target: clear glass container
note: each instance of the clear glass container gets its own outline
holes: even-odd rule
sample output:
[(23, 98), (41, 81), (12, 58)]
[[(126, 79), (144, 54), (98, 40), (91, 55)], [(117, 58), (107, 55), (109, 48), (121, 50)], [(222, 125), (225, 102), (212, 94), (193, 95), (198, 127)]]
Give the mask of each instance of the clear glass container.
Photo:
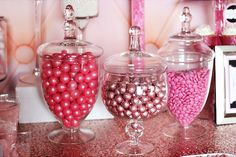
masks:
[(212, 73), (214, 53), (203, 41), (202, 37), (191, 32), (190, 27), (191, 16), (190, 11), (188, 7), (184, 7), (181, 17), (182, 24), (182, 28), (181, 32), (176, 35), (170, 37), (169, 41), (163, 47), (159, 49), (158, 54), (166, 60), (168, 68), (167, 67), (168, 89), (168, 101), (167, 105), (170, 112), (173, 116), (178, 122), (178, 124), (172, 124), (163, 128), (163, 133), (168, 136), (173, 137), (182, 137), (186, 139), (194, 138), (199, 136), (204, 135), (204, 127), (197, 125), (190, 125), (196, 118), (202, 110), (206, 102), (208, 96), (210, 85)]
[(38, 48), (40, 72), (43, 94), (49, 109), (55, 116), (63, 126), (63, 129), (51, 131), (48, 136), (50, 140), (55, 143), (66, 144), (73, 144), (84, 143), (94, 138), (94, 134), (91, 130), (79, 128), (82, 120), (89, 114), (92, 109), (94, 104), (96, 101), (99, 84), (99, 65), (98, 58), (103, 54), (103, 49), (90, 43), (76, 39), (76, 25), (74, 21), (74, 11), (71, 5), (65, 7), (65, 21), (64, 26), (65, 40), (60, 42), (52, 42), (43, 44)]
[(125, 131), (131, 139), (116, 145), (116, 151), (121, 154), (132, 155), (143, 155), (152, 151), (154, 147), (152, 144), (138, 140), (143, 134), (144, 127), (142, 121), (154, 117), (160, 113), (165, 109), (166, 103), (167, 84), (166, 83), (166, 72), (165, 74), (166, 66), (165, 61), (161, 59), (158, 55), (148, 53), (140, 51), (139, 34), (140, 36), (140, 28), (136, 26), (132, 26), (129, 31), (130, 37), (130, 44), (129, 51), (111, 56), (104, 61), (104, 68), (105, 72), (103, 77), (102, 88), (102, 99), (108, 111), (118, 118), (128, 120), (128, 124), (126, 126)]

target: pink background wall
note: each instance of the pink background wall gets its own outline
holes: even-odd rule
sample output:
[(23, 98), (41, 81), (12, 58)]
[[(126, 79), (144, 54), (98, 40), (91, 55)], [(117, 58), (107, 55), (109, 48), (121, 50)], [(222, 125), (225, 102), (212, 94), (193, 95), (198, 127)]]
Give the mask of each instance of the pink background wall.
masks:
[[(153, 52), (156, 50), (166, 42), (169, 36), (180, 31), (180, 26), (179, 17), (184, 6), (189, 6), (193, 17), (192, 23), (192, 27), (195, 28), (201, 25), (206, 24), (213, 26), (213, 16), (212, 1), (208, 0), (145, 0), (145, 40), (146, 50)], [(36, 54), (34, 44), (34, 0), (0, 0), (0, 16), (5, 16), (8, 21), (8, 54), (10, 58), (11, 65), (10, 70), (10, 75), (15, 76), (23, 72), (31, 72), (34, 67), (34, 62)], [(128, 44), (128, 29), (130, 25), (130, 0), (99, 0), (99, 16), (91, 20), (86, 30), (86, 36), (87, 40), (103, 47), (104, 53), (102, 60), (110, 55), (127, 50)], [(63, 40), (63, 13), (61, 0), (45, 0), (43, 20), (42, 26), (43, 30), (43, 42), (54, 40)]]

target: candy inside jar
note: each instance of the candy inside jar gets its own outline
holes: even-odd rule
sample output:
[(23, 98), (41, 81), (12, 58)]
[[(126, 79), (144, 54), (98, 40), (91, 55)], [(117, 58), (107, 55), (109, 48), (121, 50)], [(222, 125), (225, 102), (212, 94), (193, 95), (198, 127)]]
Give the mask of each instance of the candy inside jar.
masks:
[(93, 139), (95, 134), (89, 129), (80, 128), (80, 122), (85, 119), (92, 109), (96, 101), (99, 84), (99, 64), (98, 59), (101, 55), (103, 51), (101, 48), (88, 42), (82, 41), (76, 39), (76, 26), (74, 20), (72, 5), (68, 5), (65, 10), (65, 19), (64, 28), (65, 40), (60, 42), (52, 42), (43, 44), (38, 48), (40, 68), (40, 74), (44, 98), (50, 110), (63, 126), (63, 129), (55, 130), (49, 133), (49, 140), (55, 143), (66, 144), (75, 144), (84, 143)]
[(163, 128), (162, 130), (164, 134), (170, 137), (179, 137), (187, 139), (195, 138), (204, 135), (205, 130), (202, 126), (198, 125), (191, 125), (196, 118), (202, 110), (206, 102), (208, 95), (212, 73), (213, 59), (214, 57), (213, 52), (203, 41), (202, 37), (191, 32), (190, 26), (191, 16), (190, 11), (188, 7), (184, 7), (183, 12), (181, 16), (182, 28), (180, 33), (171, 37), (170, 38), (167, 44), (164, 45), (158, 52), (159, 55), (163, 57), (166, 61), (168, 66), (167, 70), (168, 90), (168, 101), (167, 105), (172, 116), (177, 120), (179, 124), (172, 124)]
[(152, 144), (138, 140), (143, 135), (144, 127), (142, 121), (154, 117), (166, 109), (166, 103), (167, 83), (165, 69), (166, 71), (166, 66), (165, 61), (160, 58), (159, 56), (140, 51), (139, 36), (140, 32), (140, 28), (136, 26), (132, 26), (129, 31), (130, 37), (130, 44), (129, 51), (114, 55), (106, 59), (104, 63), (104, 68), (105, 72), (103, 77), (102, 88), (102, 99), (108, 111), (118, 118), (125, 119), (129, 121), (125, 129), (126, 132), (130, 138), (130, 140), (117, 144), (115, 149), (119, 154), (136, 155), (143, 155), (151, 152), (154, 148)]
[(60, 53), (54, 53), (51, 55), (47, 54), (42, 56), (42, 64), (41, 72), (42, 86), (44, 94), (45, 99), (50, 109), (63, 124), (67, 128), (75, 128), (79, 127), (80, 121), (84, 119), (91, 110), (96, 100), (97, 93), (98, 89), (98, 66), (95, 57), (90, 52), (86, 52), (82, 54), (77, 53), (69, 54), (65, 49)]
[(198, 115), (202, 109), (203, 108), (208, 90), (208, 84), (210, 76), (210, 70), (206, 68), (197, 68), (195, 69), (183, 71), (168, 71), (167, 74), (168, 78), (169, 94), (168, 104), (170, 112), (172, 113), (182, 126), (187, 126), (191, 124), (192, 122)]
[(149, 75), (151, 74), (140, 74), (136, 76), (129, 76), (129, 74), (120, 74), (106, 73), (105, 75), (106, 79), (104, 79), (102, 90), (102, 97), (107, 108), (113, 115), (118, 116), (122, 118), (135, 119), (143, 119), (150, 118), (156, 115), (164, 109), (166, 104), (166, 79), (163, 75), (157, 74)]

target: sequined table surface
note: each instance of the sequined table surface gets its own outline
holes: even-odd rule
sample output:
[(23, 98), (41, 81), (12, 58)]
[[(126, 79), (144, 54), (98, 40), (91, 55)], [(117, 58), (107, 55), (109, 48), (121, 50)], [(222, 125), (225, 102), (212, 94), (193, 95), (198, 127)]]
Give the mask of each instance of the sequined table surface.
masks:
[[(117, 157), (124, 156), (116, 153), (114, 149), (115, 145), (127, 139), (128, 138), (124, 130), (125, 122), (114, 119), (110, 119), (106, 120), (100, 120), (84, 121), (80, 127), (91, 128), (95, 133), (95, 139), (86, 144), (76, 145), (58, 145), (50, 142), (47, 138), (47, 135), (50, 131), (61, 127), (58, 123), (43, 123), (21, 124), (19, 126), (19, 132), (26, 131), (30, 131), (32, 135), (31, 138), (31, 147), (30, 151), (31, 157)], [(186, 140), (179, 138), (173, 138), (167, 137), (160, 131), (163, 127), (174, 122), (174, 120), (170, 117), (168, 113), (163, 113), (150, 120), (144, 122), (144, 128), (145, 126), (144, 134), (141, 138), (141, 140), (150, 142), (155, 146), (155, 150), (144, 156), (157, 157), (177, 157), (185, 155), (201, 154), (206, 153), (225, 153), (236, 154), (236, 125), (228, 125), (216, 126), (212, 120), (202, 118), (198, 118), (195, 122), (200, 124), (206, 128), (206, 133), (202, 136), (196, 139), (190, 140)]]

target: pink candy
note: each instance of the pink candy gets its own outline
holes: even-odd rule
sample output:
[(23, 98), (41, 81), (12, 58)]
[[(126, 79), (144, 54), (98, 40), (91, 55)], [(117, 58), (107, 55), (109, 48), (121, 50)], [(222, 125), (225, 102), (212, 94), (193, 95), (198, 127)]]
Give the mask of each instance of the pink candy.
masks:
[(209, 69), (205, 68), (198, 68), (200, 69), (196, 69), (189, 71), (177, 71), (179, 72), (172, 71), (167, 73), (168, 77), (169, 95), (168, 102), (168, 106), (170, 111), (174, 117), (178, 120), (180, 124), (184, 126), (188, 126), (198, 115), (202, 109), (204, 105), (206, 98), (208, 90), (208, 84), (210, 73)]
[(55, 115), (63, 124), (66, 128), (74, 128), (78, 127), (81, 119), (85, 118), (92, 108), (95, 102), (98, 89), (98, 68), (97, 64), (96, 59), (90, 52), (85, 53), (81, 55), (76, 53), (72, 54), (68, 54), (64, 51), (61, 53), (55, 53), (52, 55), (45, 55), (42, 57), (41, 72), (42, 85), (45, 99), (50, 109)]
[(153, 74), (153, 76), (148, 76), (130, 77), (122, 75), (115, 75), (107, 73), (104, 78), (102, 89), (102, 97), (103, 101), (107, 108), (113, 115), (124, 118), (135, 119), (143, 119), (152, 117), (159, 113), (159, 112), (165, 108), (166, 102), (165, 96), (166, 94), (166, 84), (165, 80), (162, 75), (158, 80), (158, 76)]

